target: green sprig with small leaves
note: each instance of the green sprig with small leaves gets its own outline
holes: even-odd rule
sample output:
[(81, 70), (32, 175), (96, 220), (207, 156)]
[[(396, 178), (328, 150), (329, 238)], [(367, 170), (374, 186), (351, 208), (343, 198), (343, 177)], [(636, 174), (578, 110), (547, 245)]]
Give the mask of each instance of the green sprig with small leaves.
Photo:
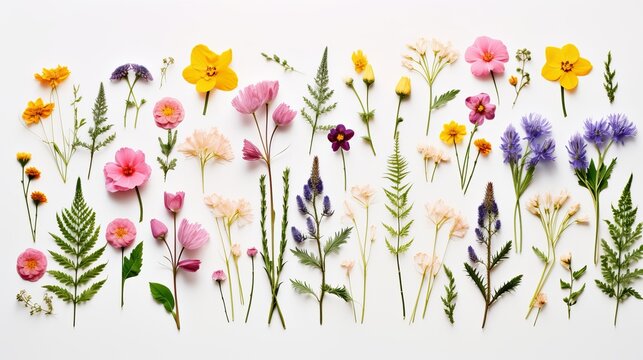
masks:
[(451, 324), (454, 324), (454, 314), (456, 306), (456, 299), (458, 295), (456, 290), (456, 286), (455, 279), (451, 270), (445, 265), (443, 267), (449, 282), (448, 285), (444, 285), (445, 292), (445, 296), (441, 298), (443, 305), (444, 312), (448, 319)]
[(520, 93), (524, 87), (530, 83), (530, 75), (525, 69), (526, 63), (531, 61), (531, 53), (527, 48), (517, 49), (515, 57), (520, 65), (516, 69), (517, 73), (520, 77), (519, 81), (515, 76), (510, 77), (510, 83), (514, 88), (516, 94), (513, 102), (512, 107), (516, 104)]
[(161, 75), (160, 80), (160, 87), (158, 88), (162, 88), (163, 84), (167, 81), (167, 73), (171, 65), (173, 65), (175, 61), (173, 57), (169, 56), (171, 57), (166, 57), (162, 59)]
[(614, 102), (615, 98), (615, 94), (618, 89), (618, 83), (614, 83), (614, 80), (616, 73), (611, 67), (612, 57), (610, 50), (607, 55), (607, 59), (604, 63), (605, 68), (604, 73), (604, 77), (605, 83), (603, 84), (607, 94), (610, 104)]
[(616, 207), (612, 206), (613, 221), (605, 220), (607, 224), (614, 247), (610, 246), (606, 240), (602, 239), (601, 244), (604, 253), (600, 256), (601, 270), (603, 281), (595, 280), (596, 284), (601, 291), (608, 296), (615, 299), (614, 326), (616, 326), (620, 302), (621, 303), (631, 297), (641, 300), (643, 297), (632, 287), (633, 283), (643, 277), (643, 269), (634, 267), (643, 257), (643, 245), (633, 248), (641, 238), (643, 230), (643, 223), (636, 224), (636, 218), (638, 207), (632, 207), (631, 188), (633, 177), (631, 174)]
[(562, 290), (568, 290), (568, 295), (562, 299), (567, 307), (568, 319), (572, 318), (571, 317), (571, 307), (577, 304), (578, 299), (585, 289), (586, 284), (584, 283), (579, 290), (574, 291), (574, 282), (579, 281), (581, 277), (585, 274), (587, 267), (586, 265), (578, 270), (574, 271), (572, 264), (572, 258), (571, 253), (566, 255), (561, 258), (561, 264), (569, 273), (569, 281), (565, 281), (562, 279), (560, 279), (560, 286)]
[[(82, 147), (90, 151), (90, 159), (87, 178), (89, 181), (91, 173), (94, 155), (98, 151), (109, 144), (114, 141), (116, 136), (114, 132), (108, 133), (114, 125), (112, 124), (106, 124), (108, 107), (106, 101), (105, 93), (102, 81), (100, 84), (99, 91), (92, 110), (93, 122), (93, 126), (89, 128), (88, 134), (91, 141), (87, 142), (78, 141), (78, 146)], [(103, 134), (107, 134), (104, 139), (99, 139)]]
[(24, 303), (24, 307), (29, 309), (30, 315), (33, 315), (42, 313), (45, 315), (53, 315), (53, 308), (52, 297), (49, 293), (45, 292), (43, 296), (43, 300), (42, 305), (38, 303), (32, 301), (32, 296), (23, 289), (17, 294), (16, 298), (19, 303)]
[(64, 302), (73, 303), (73, 327), (76, 323), (76, 310), (77, 306), (92, 299), (103, 286), (107, 278), (90, 284), (96, 277), (100, 276), (105, 267), (106, 263), (93, 266), (101, 257), (105, 249), (106, 244), (94, 251), (100, 232), (100, 226), (96, 226), (96, 214), (88, 205), (83, 196), (80, 178), (78, 178), (73, 202), (70, 208), (64, 209), (55, 216), (61, 236), (50, 233), (54, 241), (63, 253), (51, 251), (49, 252), (53, 260), (64, 269), (64, 271), (54, 270), (47, 271), (60, 285), (46, 285), (42, 287), (51, 292)]
[(167, 139), (165, 143), (160, 136), (158, 137), (158, 141), (161, 149), (161, 153), (165, 158), (158, 156), (157, 161), (159, 164), (164, 176), (164, 181), (166, 181), (167, 175), (168, 172), (176, 168), (177, 160), (176, 158), (170, 159), (170, 155), (173, 149), (177, 142), (178, 130), (167, 129)]
[[(323, 115), (328, 113), (336, 108), (337, 102), (327, 105), (326, 104), (332, 97), (335, 91), (328, 87), (329, 80), (327, 59), (328, 53), (328, 48), (326, 47), (323, 54), (316, 76), (314, 80), (314, 85), (307, 85), (308, 92), (312, 99), (303, 96), (303, 100), (306, 105), (301, 111), (301, 115), (310, 125), (312, 129), (309, 148), (309, 153), (311, 155), (314, 136), (316, 132), (328, 132), (336, 125), (322, 125), (318, 124), (319, 118)], [(310, 115), (306, 110), (306, 106), (311, 110)]]
[(289, 72), (290, 71), (294, 72), (298, 72), (295, 68), (290, 65), (287, 60), (281, 57), (279, 57), (276, 53), (271, 56), (267, 54), (262, 52), (261, 55), (269, 62), (274, 62), (279, 65), (283, 68), (285, 72)]

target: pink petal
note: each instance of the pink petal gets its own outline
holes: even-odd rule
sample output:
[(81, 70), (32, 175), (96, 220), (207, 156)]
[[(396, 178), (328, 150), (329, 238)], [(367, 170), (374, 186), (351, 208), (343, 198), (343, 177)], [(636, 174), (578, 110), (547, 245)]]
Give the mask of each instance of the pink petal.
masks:
[(486, 77), (490, 75), (489, 70), (490, 72), (490, 70), (487, 63), (481, 60), (480, 60), (473, 62), (471, 66), (471, 71), (474, 76), (479, 77)]

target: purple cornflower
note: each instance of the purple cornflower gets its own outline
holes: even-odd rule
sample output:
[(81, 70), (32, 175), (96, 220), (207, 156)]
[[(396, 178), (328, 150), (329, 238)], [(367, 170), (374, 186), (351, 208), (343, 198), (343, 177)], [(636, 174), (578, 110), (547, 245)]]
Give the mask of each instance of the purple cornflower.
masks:
[(304, 184), (303, 191), (304, 197), (308, 202), (312, 201), (312, 192), (310, 187), (307, 183), (305, 186)]
[(500, 147), (503, 152), (504, 163), (516, 164), (522, 156), (522, 148), (520, 144), (520, 139), (519, 135), (513, 126), (514, 125), (509, 125), (506, 129), (501, 138), (502, 143)]
[(307, 207), (306, 206), (301, 196), (297, 195), (296, 199), (298, 211), (303, 215), (307, 215), (308, 213)]
[(117, 67), (112, 73), (110, 79), (111, 80), (115, 80), (117, 81), (127, 77), (130, 69), (131, 69), (131, 64), (128, 63)]
[(131, 64), (131, 68), (134, 72), (136, 77), (142, 79), (146, 81), (152, 81), (153, 79), (152, 75), (151, 74), (146, 67), (141, 65), (135, 64)]
[(323, 199), (323, 210), (322, 214), (327, 217), (328, 217), (332, 216), (334, 212), (332, 209), (330, 199), (326, 194)]
[(612, 141), (623, 144), (626, 138), (635, 136), (637, 131), (636, 126), (623, 114), (610, 114), (607, 118), (612, 134)]
[(594, 122), (591, 119), (587, 119), (584, 124), (585, 131), (583, 136), (585, 140), (596, 145), (599, 149), (607, 143), (611, 139), (612, 135), (609, 123), (604, 119)]
[(316, 227), (312, 217), (309, 216), (306, 220), (306, 222), (307, 230), (310, 236), (316, 236)]
[(553, 138), (547, 138), (544, 142), (540, 143), (535, 143), (531, 144), (531, 148), (532, 152), (529, 162), (528, 167), (534, 167), (540, 162), (544, 162), (551, 161), (555, 160), (554, 149), (555, 151), (555, 143)]
[(583, 139), (580, 134), (577, 133), (571, 137), (566, 147), (570, 159), (569, 162), (572, 167), (576, 170), (584, 170), (588, 168), (588, 164), (586, 148), (587, 144)]
[(522, 117), (522, 126), (526, 134), (525, 138), (523, 138), (529, 142), (532, 142), (542, 137), (548, 137), (551, 133), (551, 126), (549, 122), (542, 115), (534, 113), (530, 113), (529, 115)]
[(293, 238), (297, 244), (298, 244), (302, 243), (305, 239), (305, 238), (299, 230), (293, 226), (292, 228), (291, 226), (291, 231)]
[(479, 262), (481, 262), (480, 261), (472, 246), (468, 246), (467, 252), (468, 250), (468, 256), (471, 263), (475, 264)]

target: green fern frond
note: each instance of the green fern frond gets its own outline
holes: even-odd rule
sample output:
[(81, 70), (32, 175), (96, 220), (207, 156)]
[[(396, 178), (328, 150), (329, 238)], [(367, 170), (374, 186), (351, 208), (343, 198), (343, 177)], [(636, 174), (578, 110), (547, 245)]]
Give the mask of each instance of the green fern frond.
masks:
[(605, 81), (603, 85), (610, 103), (613, 103), (615, 99), (615, 94), (618, 89), (618, 83), (614, 83), (614, 80), (616, 72), (611, 68), (612, 56), (610, 50), (607, 55), (607, 59), (604, 63), (605, 70), (604, 71), (604, 79)]
[(454, 324), (454, 314), (456, 306), (456, 299), (458, 295), (456, 290), (456, 286), (455, 279), (451, 270), (445, 265), (443, 267), (448, 280), (448, 285), (444, 285), (445, 292), (445, 296), (441, 298), (444, 307), (443, 307), (445, 314), (449, 320), (451, 324)]
[[(98, 94), (92, 110), (93, 120), (93, 126), (89, 128), (88, 135), (89, 133), (90, 142), (79, 142), (78, 145), (90, 151), (90, 160), (88, 172), (88, 181), (90, 177), (93, 159), (95, 153), (115, 140), (115, 133), (108, 134), (114, 124), (105, 124), (107, 120), (107, 116), (106, 115), (108, 110), (103, 83), (101, 81)], [(103, 135), (107, 136), (103, 139), (98, 139)]]
[[(326, 106), (335, 92), (328, 87), (329, 80), (327, 59), (328, 53), (328, 49), (326, 46), (314, 81), (314, 86), (308, 85), (307, 87), (310, 98), (304, 96), (303, 100), (306, 105), (301, 111), (301, 115), (312, 126), (309, 153), (311, 155), (314, 136), (317, 131), (327, 131), (335, 126), (326, 126), (318, 125), (318, 121), (321, 116), (333, 110), (337, 104), (336, 102)], [(306, 107), (308, 107), (310, 114), (306, 111)]]

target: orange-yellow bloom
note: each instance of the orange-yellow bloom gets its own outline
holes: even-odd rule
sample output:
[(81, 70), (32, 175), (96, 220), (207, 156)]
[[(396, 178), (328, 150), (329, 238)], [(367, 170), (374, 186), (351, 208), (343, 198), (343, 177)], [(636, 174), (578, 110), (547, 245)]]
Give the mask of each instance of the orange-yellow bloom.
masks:
[(40, 170), (39, 170), (35, 167), (29, 167), (25, 169), (25, 175), (31, 180), (35, 180), (40, 178), (41, 174)]
[(515, 87), (516, 85), (517, 87), (518, 81), (518, 80), (516, 76), (510, 76), (510, 79), (509, 77), (508, 81), (510, 85)]
[(34, 74), (35, 79), (39, 81), (44, 85), (50, 86), (53, 89), (57, 88), (60, 83), (67, 79), (70, 74), (70, 72), (66, 66), (61, 66), (59, 65), (55, 68), (47, 69), (43, 68), (41, 74)]
[(356, 50), (358, 51), (352, 53), (352, 59), (356, 73), (360, 73), (365, 69), (368, 64), (368, 62), (367, 57), (363, 54), (362, 50)]
[(395, 91), (398, 96), (405, 97), (409, 96), (411, 92), (411, 81), (409, 77), (405, 76), (401, 77), (395, 89)]
[(541, 73), (544, 78), (551, 81), (559, 81), (561, 86), (567, 90), (572, 90), (576, 88), (578, 84), (578, 76), (583, 76), (588, 74), (592, 69), (592, 65), (587, 59), (581, 58), (578, 49), (572, 44), (566, 44), (562, 48), (550, 47), (546, 47), (546, 62), (542, 69)]
[(492, 147), (491, 143), (490, 143), (483, 138), (479, 138), (481, 139), (475, 139), (474, 144), (480, 153), (481, 155), (486, 156), (491, 152)]
[(45, 194), (39, 191), (35, 191), (31, 193), (31, 198), (35, 205), (37, 206), (40, 204), (45, 203), (47, 202), (47, 198)]
[(458, 144), (462, 142), (464, 138), (467, 133), (466, 128), (464, 125), (456, 123), (454, 120), (449, 123), (443, 125), (443, 129), (440, 135), (440, 139), (445, 143), (449, 145)]
[(216, 89), (226, 91), (230, 91), (236, 88), (238, 83), (238, 78), (235, 72), (229, 66), (232, 60), (232, 50), (228, 49), (219, 55), (213, 52), (205, 45), (199, 44), (194, 47), (191, 54), (191, 63), (183, 71), (183, 77), (188, 82), (196, 85), (196, 91), (204, 93)]
[(31, 159), (31, 153), (27, 152), (19, 152), (16, 154), (16, 158), (19, 163), (24, 167)]
[(23, 111), (22, 117), (27, 125), (38, 124), (40, 120), (46, 118), (50, 116), (54, 108), (54, 104), (52, 103), (45, 104), (41, 98), (39, 98), (35, 101), (29, 101), (27, 108)]

